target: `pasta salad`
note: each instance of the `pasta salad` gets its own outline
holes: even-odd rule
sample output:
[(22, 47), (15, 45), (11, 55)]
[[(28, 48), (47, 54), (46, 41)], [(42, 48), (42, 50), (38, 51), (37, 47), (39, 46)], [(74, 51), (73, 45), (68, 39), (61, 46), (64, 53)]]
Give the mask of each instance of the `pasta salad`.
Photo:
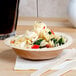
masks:
[(33, 26), (33, 30), (29, 31), (31, 30), (27, 30), (25, 33), (25, 34), (17, 36), (15, 38), (10, 41), (10, 44), (14, 46), (17, 46), (22, 48), (26, 48), (31, 49), (29, 48), (33, 49), (36, 49), (49, 48), (57, 47), (62, 45), (66, 43), (67, 40), (65, 40), (67, 39), (61, 36), (56, 35), (53, 31), (53, 30), (48, 28), (45, 23), (41, 22), (35, 22)]

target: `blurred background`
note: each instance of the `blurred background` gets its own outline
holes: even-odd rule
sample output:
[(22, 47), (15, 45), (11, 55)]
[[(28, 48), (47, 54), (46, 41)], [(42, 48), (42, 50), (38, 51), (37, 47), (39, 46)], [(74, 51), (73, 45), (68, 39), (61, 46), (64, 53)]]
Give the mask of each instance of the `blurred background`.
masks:
[(19, 16), (24, 17), (41, 17), (54, 18), (67, 18), (68, 14), (67, 16), (67, 10), (68, 4), (70, 0), (20, 0), (19, 12)]

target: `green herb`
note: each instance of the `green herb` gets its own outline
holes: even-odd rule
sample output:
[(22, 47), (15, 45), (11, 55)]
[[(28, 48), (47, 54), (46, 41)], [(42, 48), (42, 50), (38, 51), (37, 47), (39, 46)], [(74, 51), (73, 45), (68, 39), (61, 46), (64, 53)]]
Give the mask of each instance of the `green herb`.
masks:
[(60, 45), (64, 44), (64, 39), (62, 37), (58, 40), (54, 38), (53, 38), (50, 40), (54, 42), (54, 46), (56, 47), (56, 46), (59, 42), (59, 46)]
[(64, 44), (64, 42), (63, 38), (60, 38), (58, 41), (59, 45)]
[(32, 44), (40, 45), (40, 44), (43, 40), (44, 39), (40, 39), (36, 41)]
[(49, 30), (48, 34), (51, 35), (51, 32)]
[(56, 43), (57, 39), (53, 39), (53, 42)]
[(54, 43), (58, 42), (57, 41), (57, 39), (53, 38), (52, 37), (51, 42), (53, 40)]
[(55, 48), (58, 43), (57, 39), (56, 40), (55, 38), (54, 43)]
[(58, 45), (58, 43), (57, 39), (53, 38), (50, 40), (54, 42), (54, 43), (55, 48), (57, 43)]

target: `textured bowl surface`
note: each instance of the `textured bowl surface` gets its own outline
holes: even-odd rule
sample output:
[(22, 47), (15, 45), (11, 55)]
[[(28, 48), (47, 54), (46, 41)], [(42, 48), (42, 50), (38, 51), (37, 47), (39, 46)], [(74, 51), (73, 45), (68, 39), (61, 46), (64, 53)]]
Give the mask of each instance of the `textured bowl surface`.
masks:
[(4, 43), (14, 49), (15, 53), (19, 56), (23, 58), (34, 60), (42, 60), (54, 58), (58, 56), (58, 54), (59, 56), (61, 52), (62, 54), (62, 50), (71, 45), (72, 41), (72, 38), (69, 36), (63, 33), (59, 32), (55, 32), (55, 34), (62, 36), (61, 35), (67, 39), (67, 42), (63, 45), (56, 47), (52, 48), (48, 48), (36, 49), (26, 49), (25, 47), (25, 49), (13, 46), (10, 45), (10, 42), (12, 38), (13, 38), (15, 37), (6, 38), (8, 39), (4, 40)]

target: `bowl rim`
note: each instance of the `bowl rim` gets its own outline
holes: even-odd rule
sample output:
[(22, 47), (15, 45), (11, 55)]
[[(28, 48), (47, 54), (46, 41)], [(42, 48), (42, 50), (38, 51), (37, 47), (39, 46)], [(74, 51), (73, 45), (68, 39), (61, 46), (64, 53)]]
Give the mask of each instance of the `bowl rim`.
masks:
[[(73, 40), (71, 39), (73, 38), (68, 35), (64, 33), (60, 32), (55, 32), (55, 34), (60, 35), (61, 35), (66, 38), (67, 38), (67, 42), (63, 45), (57, 47), (49, 48), (36, 49), (30, 49), (24, 48), (20, 48), (16, 46), (16, 47), (12, 45), (10, 45), (10, 40), (14, 38), (15, 36), (7, 38), (4, 40), (5, 45), (9, 46), (9, 47), (21, 50), (28, 51), (51, 51), (60, 50), (65, 48), (71, 45)], [(21, 36), (21, 35), (20, 34), (20, 36)]]

